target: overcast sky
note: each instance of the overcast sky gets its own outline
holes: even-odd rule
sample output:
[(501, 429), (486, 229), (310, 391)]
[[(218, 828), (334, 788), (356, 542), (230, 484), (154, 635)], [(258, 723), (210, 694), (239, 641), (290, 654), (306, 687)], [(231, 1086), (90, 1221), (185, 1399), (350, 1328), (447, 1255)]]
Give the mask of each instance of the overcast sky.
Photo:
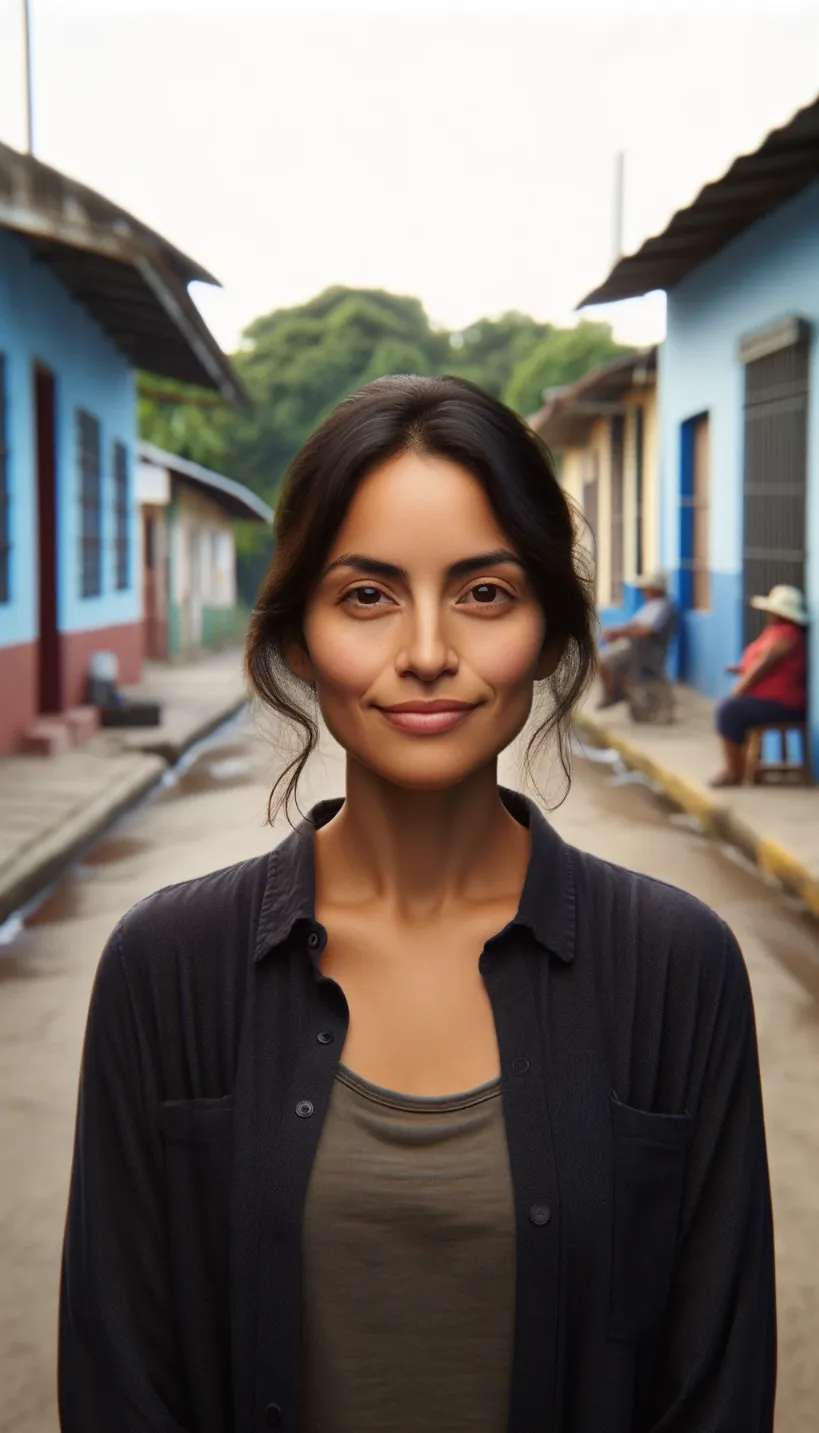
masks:
[[(32, 0), (35, 77), (35, 149), (40, 158), (87, 183), (137, 215), (216, 274), (225, 290), (195, 295), (223, 346), (233, 348), (244, 325), (261, 312), (306, 299), (331, 283), (380, 287), (420, 296), (434, 321), (454, 327), (513, 307), (559, 323), (610, 268), (613, 240), (612, 201), (615, 152), (626, 150), (625, 247), (633, 250), (711, 179), (819, 92), (819, 5), (790, 0), (718, 0), (685, 7), (592, 0), (424, 0), (355, 4), (334, 0), (131, 0)], [(24, 145), (20, 0), (0, 0), (0, 140)], [(604, 311), (623, 337), (647, 342), (661, 336), (663, 304), (655, 298)]]

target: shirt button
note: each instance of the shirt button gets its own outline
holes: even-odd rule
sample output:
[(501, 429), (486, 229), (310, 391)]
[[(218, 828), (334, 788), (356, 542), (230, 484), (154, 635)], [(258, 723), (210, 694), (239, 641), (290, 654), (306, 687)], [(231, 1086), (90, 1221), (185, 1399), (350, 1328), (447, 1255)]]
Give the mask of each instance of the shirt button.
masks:
[(334, 1042), (334, 1034), (330, 1031), (325, 1030), (318, 1033), (317, 1038), (318, 1042), (323, 1045), (328, 1045)]
[(274, 1428), (280, 1427), (282, 1422), (282, 1409), (278, 1404), (272, 1403), (265, 1408), (264, 1417), (265, 1424), (269, 1427)]
[(305, 1100), (300, 1102), (295, 1106), (295, 1111), (298, 1117), (303, 1118), (307, 1118), (313, 1115), (314, 1111), (314, 1106), (312, 1102)]
[(537, 1203), (530, 1208), (529, 1217), (532, 1223), (537, 1226), (544, 1226), (548, 1224), (551, 1218), (551, 1211), (548, 1205)]
[(514, 1061), (512, 1067), (515, 1074), (521, 1076), (527, 1073), (530, 1069), (530, 1062), (524, 1058), (519, 1058)]

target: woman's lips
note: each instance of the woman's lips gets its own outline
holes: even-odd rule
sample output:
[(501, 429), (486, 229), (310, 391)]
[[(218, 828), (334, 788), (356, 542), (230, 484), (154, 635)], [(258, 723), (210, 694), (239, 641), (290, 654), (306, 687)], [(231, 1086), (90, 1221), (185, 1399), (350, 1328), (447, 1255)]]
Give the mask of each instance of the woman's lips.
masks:
[(416, 734), (434, 734), (450, 730), (463, 721), (475, 708), (474, 704), (417, 703), (379, 709), (392, 724), (402, 730)]

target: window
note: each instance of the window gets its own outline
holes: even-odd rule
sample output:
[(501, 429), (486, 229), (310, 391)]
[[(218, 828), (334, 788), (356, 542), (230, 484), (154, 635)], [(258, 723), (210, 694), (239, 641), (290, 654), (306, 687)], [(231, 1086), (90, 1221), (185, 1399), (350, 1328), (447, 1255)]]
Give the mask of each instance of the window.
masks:
[(0, 604), (11, 603), (11, 576), (10, 572), (11, 558), (10, 485), (7, 437), (6, 362), (4, 355), (0, 355)]
[(644, 461), (645, 439), (644, 409), (638, 406), (635, 410), (635, 431), (634, 435), (635, 447), (635, 576), (642, 576), (645, 570), (644, 539)]
[(102, 590), (102, 518), (101, 495), (101, 443), (99, 422), (87, 412), (77, 410), (77, 432), (79, 451), (80, 495), (80, 591), (83, 598), (98, 596)]
[(623, 599), (624, 547), (624, 417), (619, 415), (612, 418), (610, 436), (611, 553), (611, 603), (616, 606), (621, 604)]
[(115, 580), (115, 586), (118, 591), (128, 589), (130, 582), (130, 492), (128, 462), (128, 451), (125, 445), (115, 441), (113, 452), (114, 502)]
[(695, 610), (707, 610), (710, 606), (709, 541), (709, 417), (705, 413), (683, 424), (682, 438), (681, 527), (681, 567), (683, 578), (683, 601), (685, 606)]

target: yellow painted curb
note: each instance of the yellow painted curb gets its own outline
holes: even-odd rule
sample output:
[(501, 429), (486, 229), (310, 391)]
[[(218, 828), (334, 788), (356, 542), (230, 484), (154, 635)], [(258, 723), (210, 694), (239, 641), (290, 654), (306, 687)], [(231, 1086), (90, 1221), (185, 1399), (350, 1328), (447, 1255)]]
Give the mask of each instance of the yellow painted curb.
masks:
[(790, 889), (797, 893), (813, 912), (819, 916), (819, 881), (789, 852), (777, 842), (769, 838), (759, 838), (757, 848), (757, 861), (762, 870), (779, 880)]
[(776, 840), (756, 834), (727, 807), (696, 784), (670, 770), (644, 753), (639, 747), (584, 714), (576, 714), (574, 720), (576, 730), (596, 745), (615, 750), (629, 768), (641, 772), (657, 785), (674, 805), (696, 817), (709, 835), (718, 837), (738, 847), (768, 875), (776, 879), (801, 898), (813, 913), (819, 916), (819, 881), (810, 870)]

